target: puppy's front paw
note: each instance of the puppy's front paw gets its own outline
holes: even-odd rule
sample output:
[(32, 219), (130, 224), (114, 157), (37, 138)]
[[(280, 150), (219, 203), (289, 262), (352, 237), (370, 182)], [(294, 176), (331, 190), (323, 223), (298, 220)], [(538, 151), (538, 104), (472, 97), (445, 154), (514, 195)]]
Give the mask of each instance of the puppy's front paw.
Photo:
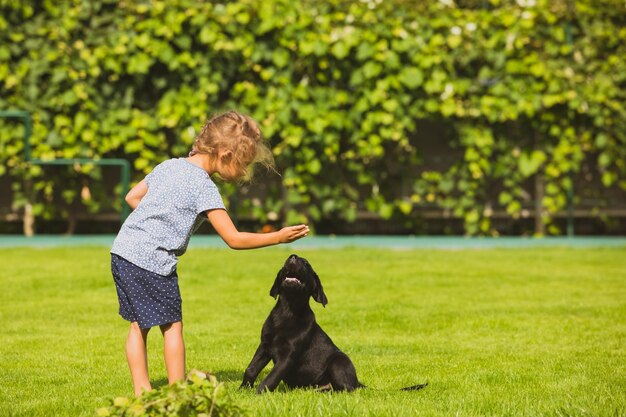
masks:
[(266, 386), (261, 385), (257, 388), (256, 393), (257, 395), (261, 395), (267, 392), (270, 392), (269, 388)]
[(253, 388), (253, 387), (252, 383), (248, 381), (243, 381), (239, 388), (240, 389), (249, 389)]

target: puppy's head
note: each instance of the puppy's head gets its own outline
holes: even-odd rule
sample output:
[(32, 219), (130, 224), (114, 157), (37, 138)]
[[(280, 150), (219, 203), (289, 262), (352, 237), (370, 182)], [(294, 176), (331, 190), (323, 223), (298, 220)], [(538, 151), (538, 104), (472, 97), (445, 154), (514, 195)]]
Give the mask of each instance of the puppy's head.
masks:
[(270, 296), (276, 298), (281, 292), (285, 294), (296, 292), (306, 293), (314, 298), (313, 299), (324, 306), (326, 305), (328, 301), (319, 278), (307, 260), (294, 254), (288, 257), (285, 263), (278, 273), (274, 283), (270, 291)]

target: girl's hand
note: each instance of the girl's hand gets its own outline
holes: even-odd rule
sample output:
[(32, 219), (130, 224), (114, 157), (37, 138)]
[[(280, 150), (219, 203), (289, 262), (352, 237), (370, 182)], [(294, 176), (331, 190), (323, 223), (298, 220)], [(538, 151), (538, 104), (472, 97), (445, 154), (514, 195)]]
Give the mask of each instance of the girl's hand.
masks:
[(303, 224), (301, 225), (291, 226), (285, 227), (278, 231), (279, 243), (289, 243), (299, 239), (308, 235), (309, 231), (309, 227)]

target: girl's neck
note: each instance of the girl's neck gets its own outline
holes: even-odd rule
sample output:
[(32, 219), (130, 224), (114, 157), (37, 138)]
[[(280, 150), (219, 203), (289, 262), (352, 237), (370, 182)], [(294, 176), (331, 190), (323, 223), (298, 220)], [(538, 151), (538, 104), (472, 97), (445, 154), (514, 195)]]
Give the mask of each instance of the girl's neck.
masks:
[(196, 154), (186, 158), (187, 161), (201, 168), (205, 171), (211, 176), (215, 170), (213, 161), (210, 155), (204, 154)]

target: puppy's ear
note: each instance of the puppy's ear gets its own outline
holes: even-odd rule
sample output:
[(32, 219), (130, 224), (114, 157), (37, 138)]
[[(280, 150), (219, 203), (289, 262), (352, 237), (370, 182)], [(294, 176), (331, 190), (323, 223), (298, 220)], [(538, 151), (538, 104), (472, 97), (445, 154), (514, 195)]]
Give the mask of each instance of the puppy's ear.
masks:
[(282, 273), (283, 269), (281, 268), (278, 273), (276, 277), (273, 285), (270, 291), (269, 295), (275, 299), (278, 295), (282, 282)]
[(310, 272), (313, 278), (314, 285), (313, 287), (312, 296), (315, 301), (321, 304), (325, 307), (328, 302), (327, 297), (324, 291), (319, 277), (311, 267)]

